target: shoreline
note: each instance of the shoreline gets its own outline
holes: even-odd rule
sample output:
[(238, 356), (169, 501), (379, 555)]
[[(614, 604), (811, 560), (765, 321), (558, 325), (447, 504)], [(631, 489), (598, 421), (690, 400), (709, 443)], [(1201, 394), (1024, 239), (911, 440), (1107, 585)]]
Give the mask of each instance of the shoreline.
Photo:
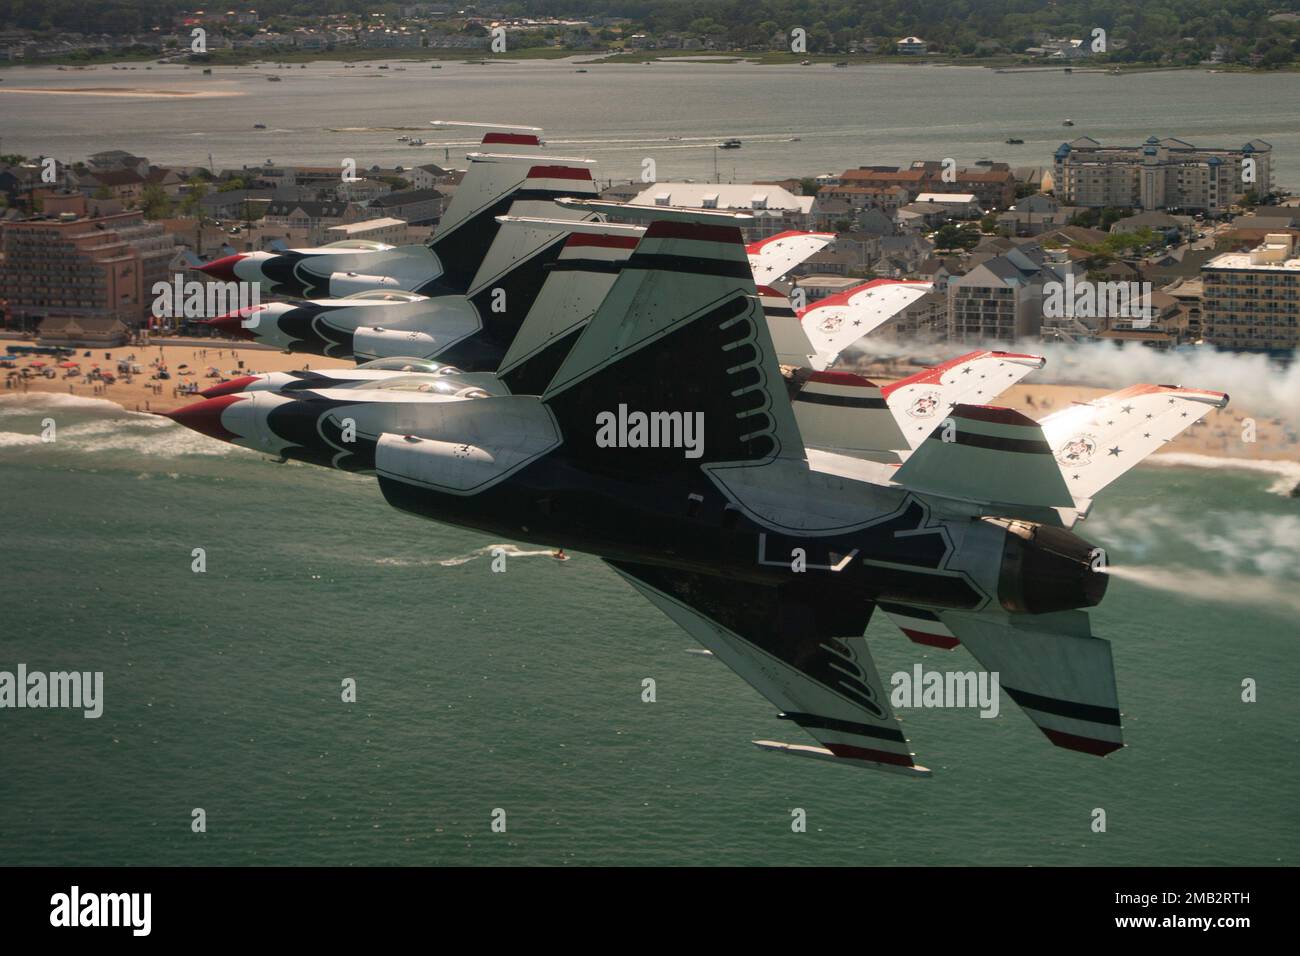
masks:
[[(197, 395), (180, 393), (177, 387), (194, 383), (203, 389), (221, 380), (207, 375), (211, 367), (219, 370), (223, 378), (263, 372), (355, 367), (353, 361), (232, 344), (220, 339), (194, 340), (194, 344), (167, 344), (77, 350), (74, 359), (86, 373), (95, 365), (115, 373), (118, 361), (132, 355), (145, 371), (108, 386), (85, 382), (84, 374), (66, 378), (58, 368), (54, 379), (39, 377), (27, 380), (25, 389), (0, 389), (0, 396), (70, 395), (113, 402), (124, 410), (152, 413), (166, 412), (202, 399)], [(1231, 406), (1214, 411), (1151, 457), (1201, 456), (1226, 463), (1242, 463), (1242, 468), (1259, 468), (1250, 463), (1277, 462), (1269, 467), (1285, 471), (1287, 464), (1297, 465), (1296, 481), (1300, 481), (1300, 444), (1287, 444), (1284, 425), (1274, 424), (1266, 416), (1252, 416), (1248, 409)], [(1113, 389), (1081, 385), (1022, 381), (1001, 394), (995, 403), (1021, 411), (1035, 419), (1107, 393)], [(1259, 423), (1255, 443), (1240, 441), (1242, 418), (1255, 417)], [(151, 380), (153, 360), (163, 360), (173, 377), (168, 380)], [(871, 376), (876, 384), (886, 384), (907, 370), (892, 370), (890, 375)], [(32, 344), (17, 337), (2, 337), (0, 344)], [(19, 361), (19, 369), (33, 361), (51, 361), (47, 355)], [(187, 365), (194, 374), (180, 375), (181, 365)], [(11, 370), (0, 370), (5, 378)]]
[(384, 62), (401, 63), (459, 62), (469, 65), (549, 60), (572, 60), (575, 65), (620, 65), (681, 61), (706, 65), (743, 63), (761, 66), (796, 66), (806, 59), (810, 66), (833, 66), (844, 61), (849, 67), (891, 65), (906, 68), (924, 66), (980, 68), (1015, 73), (1061, 72), (1111, 74), (1118, 68), (1120, 75), (1190, 71), (1249, 74), (1300, 73), (1300, 62), (1272, 69), (1236, 64), (1153, 65), (1106, 62), (1047, 65), (1009, 55), (964, 58), (941, 55), (909, 57), (881, 54), (794, 54), (781, 51), (627, 50), (581, 50), (529, 47), (498, 53), (482, 50), (450, 48), (418, 48), (396, 54), (383, 48), (309, 51), (295, 50), (259, 51), (242, 54), (209, 55), (208, 59), (175, 59), (160, 63), (156, 52), (135, 57), (108, 56), (89, 58), (61, 57), (0, 64), (0, 70), (62, 66), (78, 72), (109, 65), (136, 66), (140, 65), (203, 68), (241, 67), (256, 64)]

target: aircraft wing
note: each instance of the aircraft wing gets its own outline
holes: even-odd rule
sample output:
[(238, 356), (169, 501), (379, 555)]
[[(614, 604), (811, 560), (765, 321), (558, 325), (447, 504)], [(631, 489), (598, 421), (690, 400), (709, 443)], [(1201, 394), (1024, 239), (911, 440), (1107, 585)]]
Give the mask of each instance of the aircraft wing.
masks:
[(819, 741), (820, 747), (755, 740), (760, 747), (867, 768), (925, 775), (930, 771), (916, 765), (863, 636), (873, 605), (862, 600), (848, 604), (825, 589), (801, 580), (778, 586), (756, 584), (683, 570), (611, 561), (611, 566), (655, 605), (781, 710), (781, 718), (793, 721)]
[(1229, 398), (1225, 393), (1165, 385), (1138, 384), (1085, 403), (1078, 404), (1048, 416), (1039, 423), (1071, 493), (1081, 504), (1214, 409), (1226, 407)]
[(905, 310), (933, 289), (933, 283), (909, 280), (874, 279), (845, 291), (819, 300), (801, 311), (800, 319), (809, 338), (817, 351), (816, 368), (830, 367), (852, 345)]
[(761, 287), (777, 281), (835, 239), (835, 234), (797, 231), (791, 230), (748, 244), (746, 249), (756, 284)]
[(916, 449), (931, 433), (936, 423), (946, 418), (953, 407), (960, 404), (988, 404), (997, 396), (1032, 372), (1043, 367), (1046, 361), (1042, 356), (988, 350), (971, 352), (882, 387), (881, 394), (907, 441), (906, 447)]
[(1033, 615), (939, 611), (936, 617), (987, 670), (998, 673), (1002, 689), (1056, 746), (1104, 757), (1123, 746), (1121, 721), (1110, 642), (1091, 636), (1088, 614), (1078, 611)]

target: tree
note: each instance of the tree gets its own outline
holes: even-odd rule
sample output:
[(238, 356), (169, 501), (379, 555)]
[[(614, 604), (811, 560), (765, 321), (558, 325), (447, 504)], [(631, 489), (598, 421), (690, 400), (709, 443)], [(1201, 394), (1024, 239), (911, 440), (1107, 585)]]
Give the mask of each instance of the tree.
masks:
[(146, 219), (158, 219), (170, 216), (173, 205), (172, 200), (166, 194), (162, 187), (156, 184), (149, 184), (143, 190), (140, 203), (140, 207)]

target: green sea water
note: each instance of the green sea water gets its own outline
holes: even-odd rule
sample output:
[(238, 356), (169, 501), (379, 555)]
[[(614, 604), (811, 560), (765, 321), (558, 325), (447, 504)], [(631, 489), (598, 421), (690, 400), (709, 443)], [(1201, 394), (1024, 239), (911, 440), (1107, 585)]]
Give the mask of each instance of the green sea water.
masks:
[[(1103, 760), (1053, 748), (1005, 696), (996, 720), (954, 710), (906, 710), (903, 729), (932, 778), (917, 780), (760, 752), (755, 737), (810, 742), (718, 661), (687, 653), (692, 641), (590, 555), (561, 563), (525, 547), (495, 574), (485, 550), (499, 541), (393, 512), (370, 479), (267, 459), (110, 404), (57, 396), (0, 398), (0, 668), (104, 671), (104, 716), (94, 721), (68, 710), (0, 710), (0, 862), (7, 864), (525, 864), (1296, 864), (1300, 845), (1300, 636), (1296, 624), (1300, 509), (1266, 473), (1148, 466), (1129, 474), (1100, 499), (1083, 532), (1139, 577), (1116, 577), (1094, 617), (1096, 633), (1112, 640), (1128, 747)], [(969, 655), (914, 646), (880, 615), (867, 632), (881, 673), (925, 667), (973, 669)], [(44, 417), (57, 420), (57, 441), (39, 441)], [(1243, 679), (1258, 682), (1258, 702), (1241, 702)], [(191, 571), (193, 548), (206, 549), (206, 574)], [(357, 703), (341, 701), (343, 679), (356, 679)], [(207, 833), (191, 832), (193, 809), (206, 811)], [(806, 811), (807, 833), (792, 832), (792, 811)], [(1106, 833), (1091, 830), (1094, 809), (1106, 810)], [(656, 681), (656, 702), (642, 702), (644, 678)], [(505, 810), (506, 833), (492, 832), (495, 809)]]

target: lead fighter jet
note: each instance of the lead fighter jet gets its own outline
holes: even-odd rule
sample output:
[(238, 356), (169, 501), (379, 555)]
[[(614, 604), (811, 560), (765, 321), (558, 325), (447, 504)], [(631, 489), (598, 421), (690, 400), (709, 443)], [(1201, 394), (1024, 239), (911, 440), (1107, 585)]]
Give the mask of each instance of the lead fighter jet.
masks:
[[(401, 510), (454, 525), (600, 556), (642, 594), (780, 708), (780, 716), (808, 731), (819, 746), (755, 740), (764, 749), (916, 775), (929, 772), (915, 762), (862, 633), (877, 607), (914, 640), (947, 647), (963, 643), (1055, 745), (1102, 756), (1123, 745), (1109, 642), (1092, 636), (1087, 612), (1106, 592), (1095, 548), (1070, 530), (1090, 507), (1092, 495), (1228, 397), (1218, 392), (1143, 384), (1034, 422), (1009, 408), (956, 402), (922, 440), (911, 440), (890, 413), (905, 452), (891, 461), (807, 447), (790, 395), (819, 394), (818, 405), (875, 408), (871, 384), (827, 372), (795, 381), (780, 368), (739, 230), (743, 215), (629, 206), (649, 227), (594, 314), (540, 395), (420, 395), (411, 402), (351, 390), (349, 411), (382, 425), (370, 452), (384, 498)], [(217, 437), (265, 435), (251, 400), (233, 393), (179, 410), (172, 417)], [(941, 367), (904, 386), (912, 405), (955, 371)], [(304, 446), (335, 420), (313, 415), (295, 420)], [(283, 412), (317, 399), (303, 392), (276, 398)], [(978, 360), (997, 367), (999, 353)]]

